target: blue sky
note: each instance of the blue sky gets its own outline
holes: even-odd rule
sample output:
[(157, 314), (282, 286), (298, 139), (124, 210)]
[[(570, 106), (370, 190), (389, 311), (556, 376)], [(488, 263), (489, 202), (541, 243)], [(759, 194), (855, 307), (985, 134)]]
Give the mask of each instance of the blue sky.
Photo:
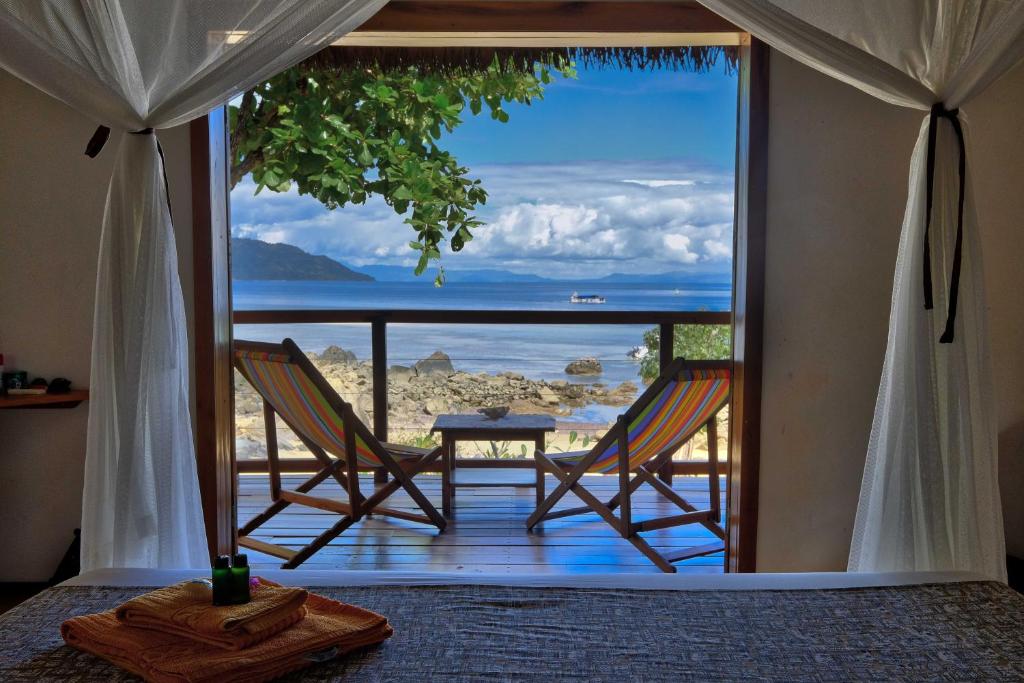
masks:
[(544, 99), (530, 106), (514, 104), (509, 106), (510, 120), (504, 124), (492, 120), (487, 116), (470, 117), (447, 140), (448, 149), (467, 165), (527, 162), (536, 163), (595, 160), (681, 160), (731, 167), (735, 153), (736, 79), (719, 67), (707, 75), (666, 70), (635, 72), (616, 69), (580, 70), (578, 80), (558, 79), (546, 88)]
[[(466, 112), (464, 123), (440, 143), (482, 180), (490, 199), (476, 214), (487, 223), (461, 253), (443, 255), (446, 269), (497, 268), (561, 278), (599, 277), (612, 272), (725, 271), (730, 270), (736, 102), (736, 79), (720, 66), (705, 75), (665, 70), (638, 72), (615, 69), (580, 69), (578, 80), (557, 80), (546, 88), (544, 99), (531, 105), (509, 105), (510, 120), (505, 124)], [(265, 192), (253, 197), (254, 186), (246, 179), (232, 191), (233, 234), (293, 244), (313, 253), (324, 254), (353, 266), (380, 263), (411, 266), (415, 259), (407, 244), (413, 233), (380, 199), (331, 211), (309, 197)]]

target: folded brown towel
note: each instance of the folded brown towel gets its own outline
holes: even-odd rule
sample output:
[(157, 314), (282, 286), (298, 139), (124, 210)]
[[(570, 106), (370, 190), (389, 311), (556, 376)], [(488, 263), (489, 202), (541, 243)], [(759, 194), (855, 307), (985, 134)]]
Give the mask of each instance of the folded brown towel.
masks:
[(150, 681), (161, 683), (192, 683), (245, 681), (255, 683), (267, 681), (318, 662), (326, 661), (356, 649), (376, 644), (390, 637), (394, 632), (384, 616), (310, 593), (306, 603), (308, 612), (305, 618), (273, 636), (243, 650), (228, 651), (220, 646), (199, 642), (177, 634), (148, 628), (137, 628), (118, 620), (113, 611), (71, 618), (62, 624), (61, 633), (66, 643), (75, 648), (98, 656)]
[(300, 588), (287, 588), (260, 578), (259, 585), (253, 588), (250, 602), (242, 605), (222, 606), (211, 606), (211, 594), (200, 586), (197, 591), (195, 583), (183, 582), (147, 593), (126, 602), (114, 611), (120, 621), (133, 626), (161, 630), (227, 649), (236, 650), (252, 646), (300, 621), (306, 614), (307, 590)]

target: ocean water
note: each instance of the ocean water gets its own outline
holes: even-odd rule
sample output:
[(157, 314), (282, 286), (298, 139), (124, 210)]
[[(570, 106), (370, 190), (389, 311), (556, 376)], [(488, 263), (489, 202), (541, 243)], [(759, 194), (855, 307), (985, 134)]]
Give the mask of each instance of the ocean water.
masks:
[[(729, 282), (663, 283), (449, 283), (439, 289), (426, 282), (380, 282), (234, 281), (233, 288), (234, 310), (339, 308), (346, 309), (452, 309), (652, 311), (728, 310), (732, 301)], [(439, 349), (450, 356), (455, 369), (471, 372), (517, 372), (534, 379), (582, 381), (563, 372), (571, 360), (587, 356), (597, 357), (604, 367), (601, 377), (585, 379), (614, 386), (628, 379), (640, 386), (639, 363), (626, 355), (633, 347), (642, 345), (642, 333), (654, 325), (450, 325), (388, 324), (388, 365), (410, 365)], [(366, 324), (235, 325), (235, 338), (274, 342), (290, 336), (303, 350), (319, 352), (333, 344), (354, 352), (359, 360), (370, 359), (370, 325)], [(571, 419), (583, 422), (603, 422), (616, 416), (621, 408), (590, 406), (575, 411)], [(569, 304), (572, 292), (603, 295), (608, 301), (603, 305)]]

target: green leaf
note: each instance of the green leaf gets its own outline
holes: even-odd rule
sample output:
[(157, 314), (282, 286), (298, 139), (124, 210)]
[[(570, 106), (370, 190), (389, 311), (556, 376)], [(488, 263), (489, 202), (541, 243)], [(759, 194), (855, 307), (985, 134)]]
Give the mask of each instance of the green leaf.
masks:
[(422, 274), (425, 270), (429, 262), (429, 260), (425, 252), (420, 257), (415, 268), (414, 273), (418, 276)]

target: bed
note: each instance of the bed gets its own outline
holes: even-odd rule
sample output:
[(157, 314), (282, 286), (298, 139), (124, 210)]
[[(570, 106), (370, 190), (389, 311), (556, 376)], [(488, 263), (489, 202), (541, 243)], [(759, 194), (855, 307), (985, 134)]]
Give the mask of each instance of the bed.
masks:
[[(1003, 585), (963, 573), (678, 575), (565, 575), (523, 576), (296, 570), (260, 572), (262, 576), (285, 584), (309, 586), (318, 592), (386, 614), (397, 632), (385, 645), (341, 660), (318, 665), (285, 680), (421, 681), (493, 679), (497, 680), (678, 681), (737, 680), (836, 681), (861, 680), (1024, 680), (1024, 597)], [(165, 570), (107, 570), (85, 574), (44, 592), (0, 617), (0, 681), (122, 681), (135, 679), (103, 661), (64, 646), (58, 635), (59, 624), (69, 616), (107, 609), (147, 589), (205, 573)]]

